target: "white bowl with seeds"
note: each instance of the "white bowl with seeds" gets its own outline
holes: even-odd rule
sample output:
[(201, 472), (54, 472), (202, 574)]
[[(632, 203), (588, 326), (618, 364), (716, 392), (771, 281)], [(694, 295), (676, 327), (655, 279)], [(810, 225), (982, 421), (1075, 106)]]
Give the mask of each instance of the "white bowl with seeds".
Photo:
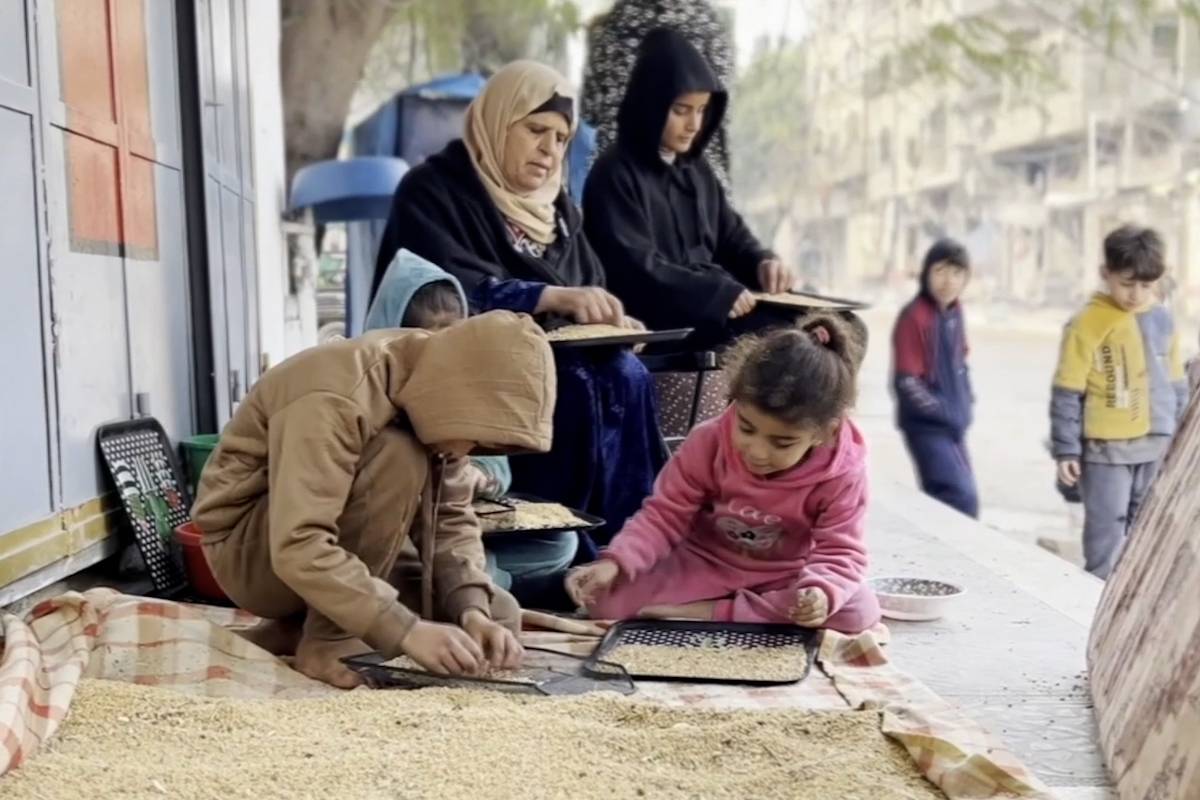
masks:
[(963, 587), (939, 580), (909, 577), (876, 577), (868, 581), (878, 598), (883, 616), (893, 619), (911, 621), (928, 621), (942, 618), (954, 601), (965, 593)]

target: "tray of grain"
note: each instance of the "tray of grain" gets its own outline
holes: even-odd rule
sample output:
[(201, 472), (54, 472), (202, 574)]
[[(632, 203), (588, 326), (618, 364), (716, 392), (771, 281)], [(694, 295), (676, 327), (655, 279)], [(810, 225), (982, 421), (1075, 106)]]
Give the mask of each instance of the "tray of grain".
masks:
[(816, 656), (819, 631), (790, 625), (672, 620), (630, 620), (616, 623), (608, 632), (584, 665), (584, 670), (607, 669), (608, 664), (620, 665), (635, 679), (676, 682), (711, 683), (763, 686), (797, 683), (806, 677)]
[(638, 331), (608, 324), (575, 324), (559, 327), (547, 333), (547, 338), (553, 347), (565, 347), (631, 346), (683, 340), (693, 332), (694, 328), (686, 328), (658, 331)]
[(635, 692), (633, 681), (623, 668), (612, 664), (598, 663), (595, 668), (584, 671), (582, 665), (583, 657), (545, 648), (525, 647), (525, 660), (518, 670), (490, 670), (479, 676), (449, 675), (430, 672), (406, 656), (390, 659), (377, 652), (366, 653), (342, 659), (345, 664), (360, 675), (369, 687), (380, 689), (471, 688), (503, 693), (542, 696), (583, 694), (596, 691), (612, 691), (627, 695)]
[(499, 502), (483, 501), (474, 505), (484, 536), (501, 535), (541, 534), (570, 531), (587, 531), (603, 526), (606, 522), (599, 518), (557, 503), (553, 503), (528, 495), (508, 495)]
[(793, 291), (780, 293), (755, 293), (756, 300), (766, 304), (812, 309), (843, 310), (861, 310), (869, 308), (869, 304), (864, 302), (806, 292)]

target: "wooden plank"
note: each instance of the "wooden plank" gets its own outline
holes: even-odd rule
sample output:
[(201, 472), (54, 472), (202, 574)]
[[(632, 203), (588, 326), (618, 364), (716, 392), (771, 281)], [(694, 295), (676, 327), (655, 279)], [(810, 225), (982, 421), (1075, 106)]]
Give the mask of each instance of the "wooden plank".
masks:
[(1105, 588), (1089, 640), (1089, 668), (1102, 749), (1121, 798), (1165, 800), (1200, 800), (1200, 535), (1200, 489), (1200, 402), (1194, 397), (1169, 456), (1137, 521), (1123, 556)]

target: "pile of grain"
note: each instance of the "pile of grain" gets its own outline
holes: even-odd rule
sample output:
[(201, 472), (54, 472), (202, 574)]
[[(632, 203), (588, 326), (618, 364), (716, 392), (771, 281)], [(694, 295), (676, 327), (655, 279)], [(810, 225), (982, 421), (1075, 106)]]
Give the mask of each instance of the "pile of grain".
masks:
[(684, 647), (655, 645), (621, 644), (603, 656), (604, 661), (620, 664), (632, 675), (651, 676), (669, 676), (733, 680), (778, 681), (793, 681), (802, 678), (807, 662), (807, 656), (802, 645), (750, 648), (705, 643), (697, 646)]
[(552, 342), (578, 341), (594, 339), (601, 339), (640, 333), (638, 331), (628, 328), (606, 324), (575, 324), (563, 326), (547, 333), (548, 340)]
[(483, 533), (487, 534), (508, 531), (517, 531), (551, 529), (565, 529), (588, 526), (587, 522), (578, 518), (569, 508), (556, 503), (537, 503), (510, 499), (513, 509), (505, 513), (494, 513), (480, 516), (479, 520)]
[(230, 798), (372, 798), (593, 800), (680, 799), (866, 800), (945, 797), (922, 778), (902, 747), (879, 733), (879, 716), (871, 712), (699, 712), (598, 696), (580, 699), (524, 698), (454, 690), (356, 691), (313, 700), (240, 701), (197, 698), (150, 687), (84, 680), (60, 735), (39, 755), (0, 781), (0, 795), (7, 800), (87, 800), (118, 797), (124, 800), (226, 800)]
[[(537, 684), (536, 680), (520, 670), (512, 670), (492, 669), (489, 664), (482, 674), (469, 676), (475, 678), (487, 680), (512, 682), (530, 684)], [(427, 670), (419, 664), (406, 656), (401, 656), (383, 663), (382, 666), (391, 667), (420, 672), (427, 672)], [(439, 675), (439, 677), (455, 677), (453, 676)]]

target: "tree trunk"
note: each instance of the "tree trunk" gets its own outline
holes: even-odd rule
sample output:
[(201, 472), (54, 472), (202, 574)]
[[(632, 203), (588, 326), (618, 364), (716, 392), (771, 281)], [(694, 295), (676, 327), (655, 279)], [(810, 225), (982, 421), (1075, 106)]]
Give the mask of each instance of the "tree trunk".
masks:
[(281, 70), (288, 185), (296, 171), (309, 163), (336, 157), (350, 103), (373, 45), (392, 17), (403, 4), (397, 0), (283, 0), (281, 6), (282, 23)]

